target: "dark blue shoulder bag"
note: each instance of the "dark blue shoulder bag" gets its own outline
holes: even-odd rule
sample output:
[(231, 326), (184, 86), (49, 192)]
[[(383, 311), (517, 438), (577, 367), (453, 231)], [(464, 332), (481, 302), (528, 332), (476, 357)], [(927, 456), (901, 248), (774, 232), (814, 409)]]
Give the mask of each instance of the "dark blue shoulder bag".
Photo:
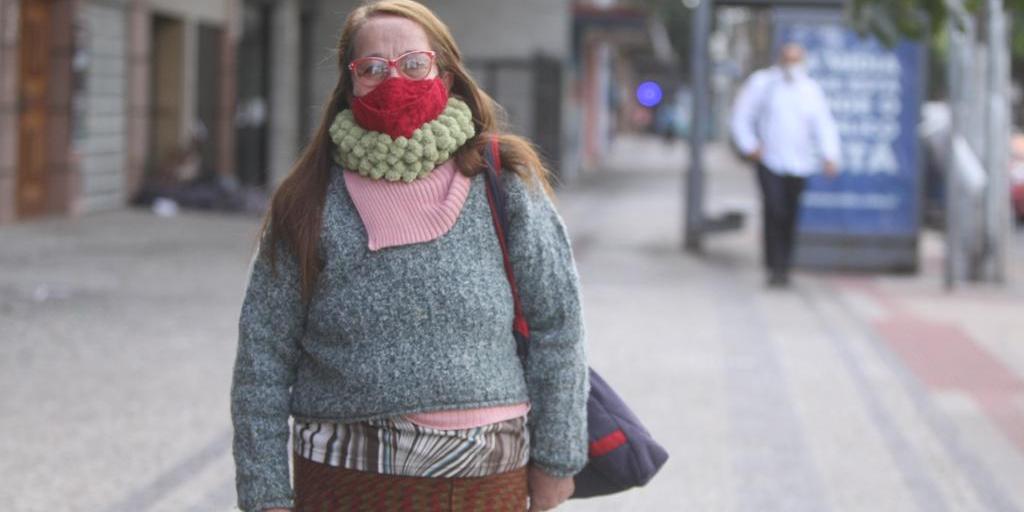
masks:
[[(625, 403), (593, 369), (589, 369), (590, 393), (587, 404), (589, 453), (588, 463), (580, 473), (575, 476), (575, 492), (572, 498), (584, 498), (612, 494), (645, 485), (668, 459), (668, 453), (652, 437)], [(504, 193), (500, 179), (501, 167), (498, 141), (495, 136), (484, 152), (487, 164), (487, 192), (495, 228), (503, 254), (506, 273), (514, 299), (515, 317), (513, 332), (517, 345), (517, 352), (525, 368), (530, 336), (528, 323), (522, 313), (515, 277), (510, 261), (506, 236), (508, 222)]]

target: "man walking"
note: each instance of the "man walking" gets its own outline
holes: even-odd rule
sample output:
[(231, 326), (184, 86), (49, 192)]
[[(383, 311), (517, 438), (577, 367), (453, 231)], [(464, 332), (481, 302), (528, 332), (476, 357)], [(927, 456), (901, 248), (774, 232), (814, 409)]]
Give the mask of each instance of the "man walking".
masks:
[(744, 155), (756, 164), (763, 202), (764, 230), (763, 250), (769, 286), (783, 287), (788, 285), (801, 195), (805, 186), (806, 178), (823, 170), (831, 177), (838, 172), (840, 149), (838, 132), (821, 87), (807, 75), (804, 63), (805, 53), (801, 46), (792, 43), (784, 46), (780, 54), (778, 65), (755, 72), (746, 82), (736, 100), (731, 126), (735, 144)]

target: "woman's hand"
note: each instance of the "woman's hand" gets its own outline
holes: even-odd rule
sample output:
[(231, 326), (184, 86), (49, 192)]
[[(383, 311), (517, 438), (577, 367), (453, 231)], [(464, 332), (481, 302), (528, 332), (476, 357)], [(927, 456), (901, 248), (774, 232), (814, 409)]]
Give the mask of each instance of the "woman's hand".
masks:
[(528, 481), (530, 500), (529, 512), (552, 510), (569, 498), (575, 490), (573, 477), (561, 478), (553, 477), (534, 467), (530, 467), (528, 471)]

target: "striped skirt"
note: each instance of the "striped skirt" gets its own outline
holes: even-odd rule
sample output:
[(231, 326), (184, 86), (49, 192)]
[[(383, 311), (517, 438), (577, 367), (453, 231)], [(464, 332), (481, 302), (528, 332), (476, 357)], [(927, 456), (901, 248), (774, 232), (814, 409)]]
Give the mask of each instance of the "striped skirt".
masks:
[(404, 418), (381, 419), (348, 424), (297, 420), (293, 428), (295, 511), (438, 512), (480, 511), (521, 512), (527, 508), (527, 465), (529, 457), (529, 439), (525, 416), (480, 427), (461, 430), (443, 430), (420, 426)]
[(525, 466), (529, 459), (529, 438), (525, 416), (479, 427), (459, 430), (443, 430), (420, 426), (404, 418), (380, 419), (347, 424), (331, 422), (315, 422), (296, 420), (293, 430), (293, 449), (298, 456), (333, 467), (396, 476), (461, 478), (489, 476), (508, 472)]

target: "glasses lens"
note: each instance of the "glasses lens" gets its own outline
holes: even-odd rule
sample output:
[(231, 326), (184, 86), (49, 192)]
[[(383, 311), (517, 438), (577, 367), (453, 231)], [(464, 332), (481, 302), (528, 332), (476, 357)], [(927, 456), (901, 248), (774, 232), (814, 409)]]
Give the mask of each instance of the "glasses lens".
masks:
[(372, 81), (381, 80), (385, 78), (388, 72), (388, 67), (387, 62), (379, 59), (364, 59), (356, 62), (355, 67), (355, 73), (358, 78), (365, 81)]
[(429, 54), (425, 53), (412, 53), (403, 57), (399, 63), (399, 67), (403, 75), (411, 79), (423, 79), (431, 72), (431, 59)]

